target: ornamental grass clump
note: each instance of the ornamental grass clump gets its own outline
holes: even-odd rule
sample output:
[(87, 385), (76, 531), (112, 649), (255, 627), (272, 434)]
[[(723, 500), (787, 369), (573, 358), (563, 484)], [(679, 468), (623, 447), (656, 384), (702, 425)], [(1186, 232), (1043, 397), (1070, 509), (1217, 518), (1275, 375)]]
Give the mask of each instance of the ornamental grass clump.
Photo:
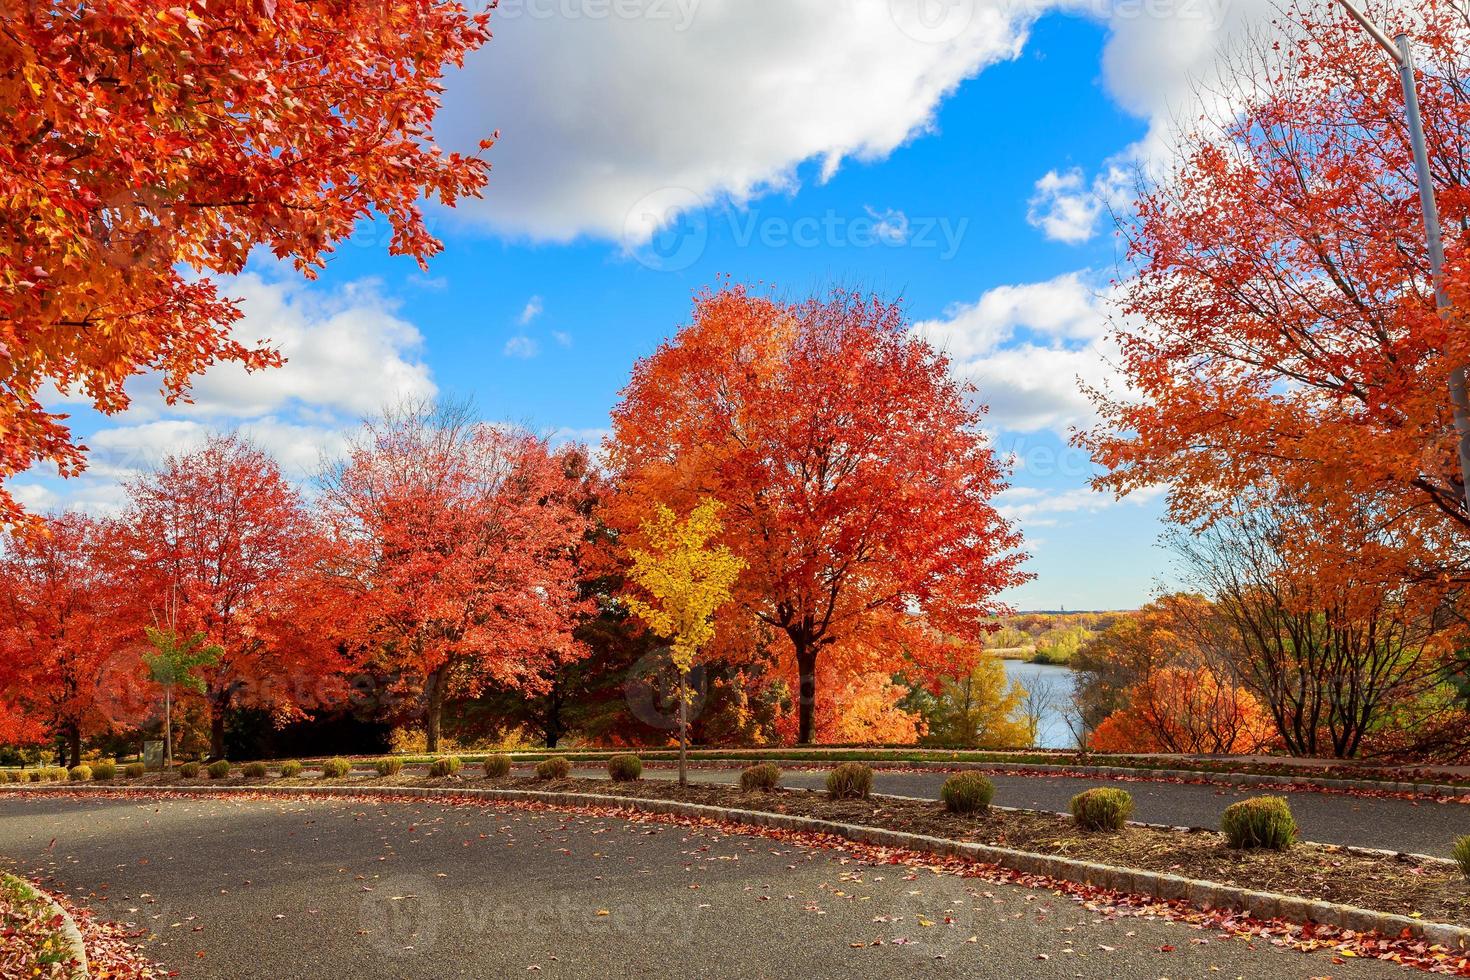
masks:
[(303, 770), (303, 765), (299, 761), (293, 760), (288, 760), (280, 764), (280, 775), (284, 778), (291, 778), (300, 775)]
[(448, 756), (434, 760), (429, 769), (429, 777), (434, 778), (445, 778), (458, 773), (462, 766), (462, 762), (458, 757)]
[(758, 791), (765, 792), (773, 791), (778, 788), (782, 770), (774, 764), (767, 762), (750, 766), (742, 771), (740, 779), (740, 787), (742, 792), (749, 793)]
[(192, 779), (197, 777), (201, 771), (201, 767), (200, 763), (191, 761), (183, 764), (178, 768), (179, 775), (185, 779)]
[(68, 772), (68, 777), (70, 781), (79, 782), (89, 781), (92, 777), (92, 768), (84, 763), (71, 768)]
[(1233, 848), (1284, 850), (1290, 847), (1296, 835), (1296, 826), (1286, 799), (1281, 797), (1267, 796), (1244, 800), (1227, 807), (1221, 818), (1221, 830), (1227, 842)]
[(229, 776), (232, 768), (231, 763), (226, 760), (218, 760), (211, 763), (206, 770), (209, 779), (214, 780), (218, 780), (223, 779)]
[(1077, 826), (1089, 831), (1121, 831), (1132, 814), (1134, 805), (1131, 795), (1123, 789), (1096, 787), (1078, 794), (1070, 800), (1070, 810)]
[(970, 814), (987, 811), (994, 796), (994, 786), (990, 780), (978, 772), (962, 772), (949, 777), (942, 786), (941, 796), (947, 811), (958, 814)]
[(387, 757), (376, 760), (374, 764), (375, 769), (378, 775), (385, 778), (395, 776), (399, 774), (403, 768), (403, 759), (396, 757)]
[(535, 766), (535, 774), (539, 780), (546, 781), (565, 779), (570, 775), (570, 765), (567, 759), (557, 756), (543, 760)]
[(127, 765), (124, 770), (125, 777), (129, 779), (135, 779), (143, 777), (146, 773), (146, 767), (144, 763), (140, 762), (135, 762)]
[(243, 774), (246, 778), (255, 779), (265, 778), (268, 774), (268, 768), (264, 762), (252, 762), (245, 765), (242, 770)]
[(870, 795), (873, 775), (871, 767), (861, 763), (850, 762), (839, 765), (828, 774), (826, 781), (826, 790), (830, 798), (835, 800), (850, 799), (866, 799)]
[(335, 757), (325, 761), (321, 767), (323, 778), (334, 779), (346, 778), (350, 774), (352, 766), (348, 760), (340, 757)]
[(621, 754), (610, 757), (607, 767), (610, 778), (615, 782), (628, 782), (637, 780), (641, 777), (642, 767), (641, 760), (636, 755), (628, 754)]
[(505, 778), (511, 771), (512, 761), (510, 756), (505, 754), (495, 754), (485, 758), (483, 762), (483, 770), (486, 777), (493, 779)]
[(1463, 875), (1470, 881), (1470, 835), (1458, 837), (1452, 849), (1451, 855), (1459, 867)]
[(95, 781), (110, 781), (116, 778), (117, 771), (117, 767), (114, 761), (99, 761), (91, 766), (91, 778)]

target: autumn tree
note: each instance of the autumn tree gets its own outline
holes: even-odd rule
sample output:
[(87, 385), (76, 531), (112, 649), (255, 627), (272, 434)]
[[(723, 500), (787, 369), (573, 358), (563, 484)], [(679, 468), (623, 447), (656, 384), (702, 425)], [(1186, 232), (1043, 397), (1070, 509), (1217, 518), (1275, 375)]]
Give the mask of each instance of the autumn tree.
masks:
[(283, 722), (334, 697), (339, 662), (332, 636), (299, 629), (321, 602), (308, 578), (320, 536), (297, 491), (270, 455), (238, 435), (217, 435), (196, 450), (172, 455), (156, 470), (132, 481), (118, 531), (135, 587), (135, 627), (141, 640), (143, 626), (158, 625), (187, 637), (197, 633), (222, 652), (202, 673), (211, 714), (211, 754), (221, 758), (225, 752), (225, 726), (232, 709), (259, 706)]
[(698, 654), (714, 638), (714, 616), (728, 601), (744, 564), (723, 545), (712, 543), (722, 531), (717, 503), (706, 497), (682, 520), (668, 507), (656, 503), (653, 516), (642, 525), (645, 547), (630, 549), (627, 579), (638, 590), (624, 598), (629, 608), (651, 630), (668, 641), (670, 661), (678, 674), (679, 785), (687, 785), (686, 759), (688, 736), (688, 676)]
[(1413, 9), (1379, 6), (1373, 17), (1409, 34), (1415, 48), (1433, 181), (1438, 189), (1449, 259), (1447, 287), (1456, 311), (1448, 318), (1437, 316), (1399, 79), (1371, 38), (1332, 5), (1291, 4), (1273, 33), (1238, 49), (1209, 91), (1226, 99), (1183, 135), (1166, 170), (1144, 186), (1134, 213), (1123, 225), (1135, 274), (1120, 284), (1116, 330), (1124, 385), (1096, 393), (1104, 421), (1079, 439), (1108, 470), (1097, 485), (1120, 493), (1166, 483), (1173, 515), (1185, 527), (1205, 522), (1256, 488), (1285, 485), (1328, 510), (1353, 497), (1372, 498), (1410, 538), (1453, 540), (1451, 548), (1407, 549), (1399, 555), (1405, 577), (1463, 581), (1470, 513), (1466, 511), (1446, 384), (1452, 367), (1470, 363), (1470, 335), (1462, 311), (1470, 307), (1470, 272), (1463, 247), (1470, 222), (1470, 76), (1464, 69), (1470, 23), (1453, 0), (1427, 0)]
[(684, 512), (705, 496), (722, 504), (723, 541), (747, 566), (736, 592), (737, 608), (789, 640), (789, 657), (798, 681), (798, 741), (809, 742), (814, 735), (819, 661), (856, 673), (881, 658), (891, 674), (906, 659), (934, 669), (950, 666), (951, 646), (927, 640), (940, 632), (976, 642), (998, 607), (996, 592), (1022, 580), (1019, 534), (990, 504), (1005, 475), (979, 425), (982, 415), (967, 387), (952, 379), (945, 357), (908, 331), (900, 306), (852, 293), (787, 304), (733, 285), (697, 297), (692, 322), (637, 365), (616, 409), (606, 451), (620, 488), (608, 518), (636, 545), (638, 518), (653, 500)]
[(173, 728), (172, 711), (175, 691), (182, 689), (202, 694), (206, 691), (206, 682), (199, 672), (203, 668), (215, 665), (224, 652), (223, 647), (208, 644), (203, 632), (181, 637), (174, 629), (149, 626), (144, 630), (153, 652), (142, 654), (149, 681), (163, 690), (164, 702), (163, 732), (164, 736), (164, 769), (171, 770), (173, 766)]
[(442, 151), (432, 141), (444, 70), (489, 39), (488, 12), (473, 14), (452, 0), (375, 4), (294, 0), (121, 0), (106, 3), (0, 1), (0, 284), (0, 527), (21, 516), (3, 482), (37, 461), (51, 461), (65, 476), (80, 471), (85, 461), (62, 416), (41, 403), (50, 385), (79, 394), (104, 414), (127, 408), (126, 380), (137, 373), (156, 372), (169, 399), (187, 397), (190, 376), (221, 360), (257, 369), (280, 363), (268, 340), (231, 333), (242, 312), (217, 277), (239, 273), (257, 246), (310, 275), (362, 220), (375, 217), (391, 228), (390, 252), (426, 260), (442, 247), (426, 230), (422, 201), (428, 196), (450, 204), (483, 188), (487, 167), (480, 159)]
[(586, 517), (570, 504), (571, 480), (541, 438), (476, 420), (467, 406), (426, 402), (399, 404), (363, 424), (342, 460), (322, 475), (321, 504), (333, 539), (329, 559), (336, 588), (351, 598), (354, 640), (368, 656), (418, 684), (429, 751), (437, 751), (445, 702), (451, 695), (473, 697), (488, 686), (544, 691), (546, 674), (557, 660), (580, 653), (571, 631), (586, 606), (578, 598), (572, 557), (586, 530)]
[(1403, 550), (1389, 515), (1365, 501), (1357, 501), (1332, 516), (1280, 489), (1270, 500), (1256, 499), (1202, 533), (1176, 533), (1172, 539), (1196, 585), (1214, 599), (1214, 609), (1233, 635), (1227, 670), (1260, 701), (1288, 750), (1296, 755), (1348, 758), (1357, 755), (1364, 738), (1379, 727), (1401, 701), (1416, 698), (1443, 678), (1442, 667), (1462, 627), (1457, 613), (1443, 602), (1438, 584), (1400, 580), (1394, 555)]
[(1031, 726), (1023, 716), (1026, 691), (1020, 684), (1008, 681), (1003, 661), (990, 654), (976, 650), (969, 654), (966, 669), (958, 674), (941, 678), (930, 708), (925, 714), (928, 722), (928, 741), (942, 745), (993, 749), (1030, 747), (1035, 739)]
[(0, 549), (0, 660), (6, 685), (0, 696), (7, 708), (6, 736), (17, 741), (34, 741), (53, 736), (61, 739), (71, 766), (79, 763), (83, 739), (137, 718), (142, 665), (128, 641), (129, 624), (117, 614), (124, 587), (107, 557), (106, 531), (98, 521), (78, 513), (47, 517), (35, 533), (8, 536)]
[(1213, 602), (1198, 594), (1175, 593), (1161, 596), (1103, 631), (1074, 658), (1089, 748), (1097, 751), (1244, 754), (1262, 751), (1278, 742), (1273, 721), (1237, 674), (1242, 652), (1238, 638)]

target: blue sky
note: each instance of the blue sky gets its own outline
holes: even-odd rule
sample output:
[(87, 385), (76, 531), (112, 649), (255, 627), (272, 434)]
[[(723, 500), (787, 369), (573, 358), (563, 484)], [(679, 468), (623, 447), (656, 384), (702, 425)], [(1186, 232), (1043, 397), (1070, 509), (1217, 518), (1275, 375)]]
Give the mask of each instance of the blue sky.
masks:
[(992, 5), (980, 0), (922, 0), (965, 21), (904, 20), (908, 0), (853, 0), (813, 5), (804, 0), (638, 0), (641, 18), (595, 17), (569, 0), (556, 8), (504, 7), (492, 43), (449, 81), (441, 141), (459, 148), (501, 127), (485, 201), (431, 221), (447, 248), (423, 274), (412, 261), (387, 256), (384, 229), (366, 223), (313, 284), (263, 258), (231, 285), (248, 312), (240, 334), (279, 342), (292, 363), (274, 377), (220, 369), (201, 379), (195, 406), (166, 408), (141, 377), (133, 410), (106, 420), (62, 395), (95, 456), (88, 476), (64, 483), (38, 472), (13, 481), (22, 499), (40, 507), (115, 508), (121, 479), (211, 431), (239, 425), (304, 479), (355, 418), (399, 393), (470, 395), (485, 418), (522, 422), (564, 438), (598, 439), (632, 364), (685, 321), (693, 293), (724, 275), (796, 296), (842, 284), (902, 298), (918, 330), (954, 355), (955, 369), (978, 384), (999, 449), (1018, 458), (1012, 489), (999, 501), (1024, 529), (1036, 579), (1008, 596), (1018, 608), (1125, 608), (1145, 602), (1168, 565), (1158, 546), (1160, 496), (1117, 502), (1086, 490), (1091, 461), (1065, 443), (1068, 429), (1091, 419), (1075, 380), (1106, 378), (1109, 282), (1120, 270), (1106, 205), (1125, 204), (1119, 173), (1154, 153), (1161, 120), (1230, 31), (1213, 18), (1146, 19), (1064, 4)]

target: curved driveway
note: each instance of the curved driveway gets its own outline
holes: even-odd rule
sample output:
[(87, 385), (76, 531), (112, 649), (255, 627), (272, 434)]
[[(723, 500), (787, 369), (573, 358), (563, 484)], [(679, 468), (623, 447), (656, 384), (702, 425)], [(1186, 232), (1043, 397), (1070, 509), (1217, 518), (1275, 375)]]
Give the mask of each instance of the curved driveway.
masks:
[(49, 880), (106, 918), (140, 924), (154, 934), (147, 951), (187, 978), (696, 977), (1066, 977), (1099, 978), (1332, 977), (1336, 980), (1401, 977), (1403, 968), (1360, 960), (1334, 964), (1327, 958), (1232, 940), (1177, 924), (1104, 914), (1046, 893), (889, 866), (874, 868), (766, 838), (506, 808), (342, 801), (121, 800), (0, 796), (0, 856), (19, 873)]
[[(1456, 838), (1470, 833), (1470, 805), (1454, 802), (1376, 798), (1317, 792), (1286, 792), (1305, 840), (1435, 855), (1447, 857)], [(1258, 788), (1139, 781), (1117, 782), (1093, 778), (1034, 776), (990, 776), (996, 787), (996, 805), (1065, 812), (1072, 795), (1092, 786), (1117, 786), (1133, 794), (1136, 821), (1183, 826), (1217, 828), (1220, 813), (1232, 802), (1269, 791)], [(936, 799), (948, 772), (896, 772), (875, 769), (874, 792)], [(791, 787), (822, 788), (826, 773), (808, 770), (784, 770), (783, 784)], [(690, 769), (691, 780), (726, 783), (738, 782), (738, 769)], [(673, 770), (644, 768), (645, 778), (674, 779)], [(605, 769), (575, 769), (574, 774), (586, 777), (606, 776)]]

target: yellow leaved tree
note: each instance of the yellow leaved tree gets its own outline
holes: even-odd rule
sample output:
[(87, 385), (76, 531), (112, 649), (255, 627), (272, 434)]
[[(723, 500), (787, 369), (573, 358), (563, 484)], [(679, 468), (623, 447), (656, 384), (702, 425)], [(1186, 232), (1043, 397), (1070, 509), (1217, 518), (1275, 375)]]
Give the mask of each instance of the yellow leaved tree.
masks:
[(666, 505), (656, 504), (653, 519), (641, 524), (647, 548), (629, 548), (631, 566), (627, 577), (644, 594), (627, 596), (628, 607), (656, 634), (669, 641), (671, 659), (679, 675), (679, 784), (686, 786), (687, 720), (687, 679), (697, 653), (714, 636), (714, 615), (727, 601), (745, 563), (723, 545), (709, 543), (722, 532), (718, 503), (705, 497), (683, 521)]

